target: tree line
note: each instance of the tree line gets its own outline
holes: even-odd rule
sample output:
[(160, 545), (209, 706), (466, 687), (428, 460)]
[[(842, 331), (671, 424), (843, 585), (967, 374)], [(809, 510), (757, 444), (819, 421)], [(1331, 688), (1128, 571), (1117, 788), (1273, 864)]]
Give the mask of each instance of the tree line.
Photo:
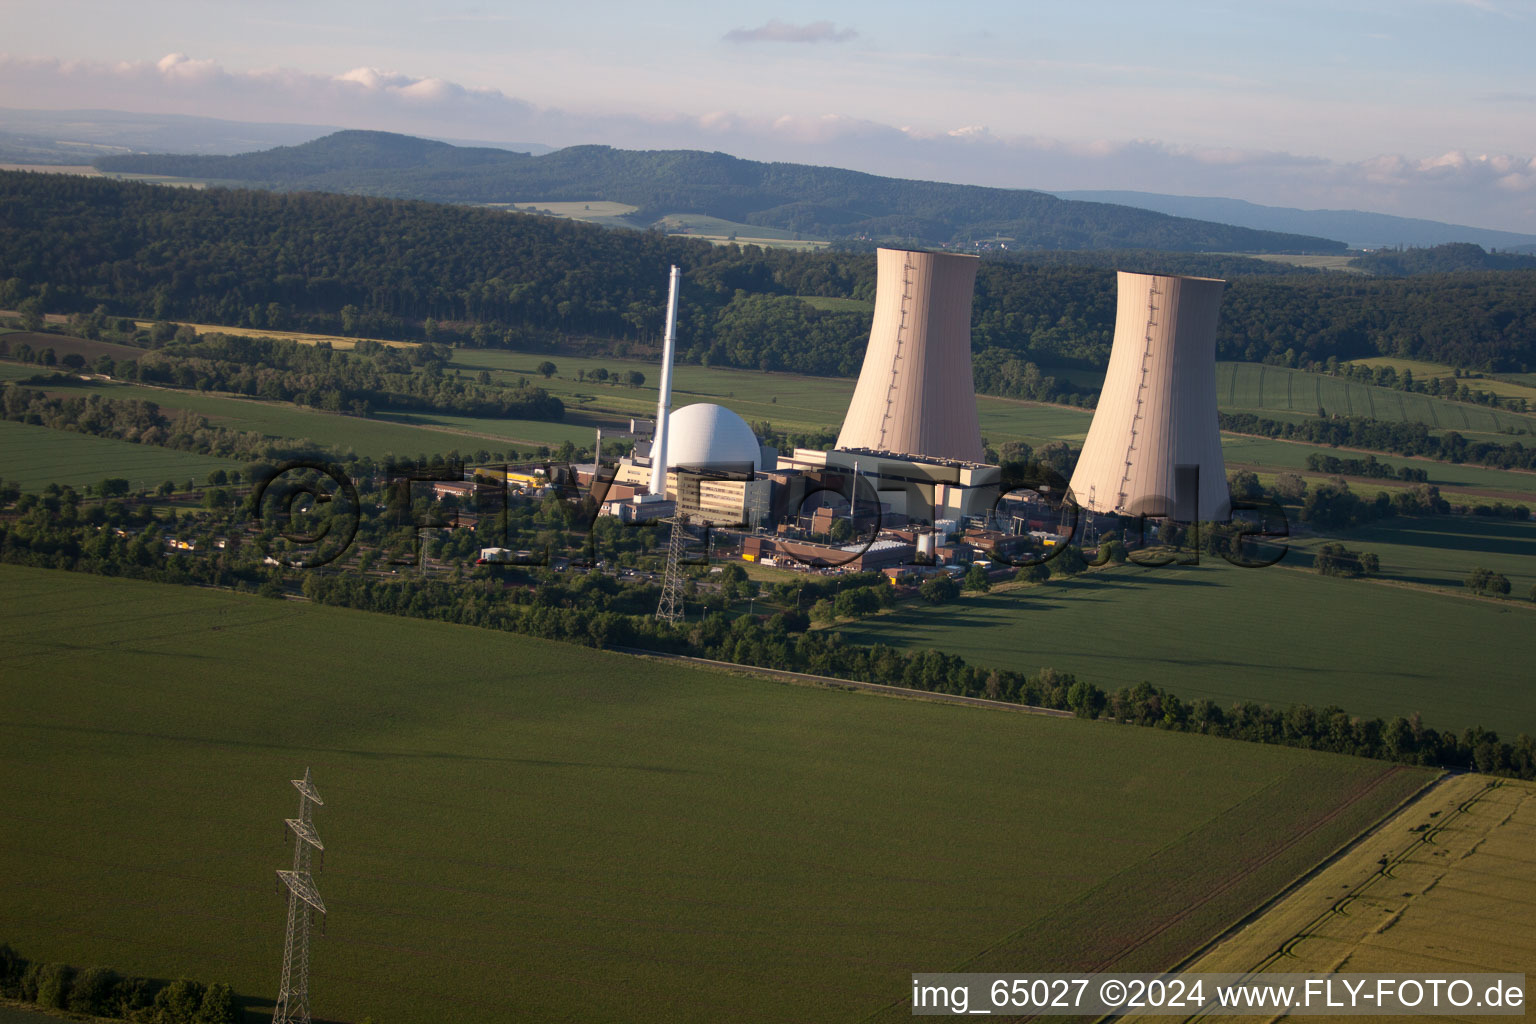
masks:
[(208, 984), (185, 979), (167, 982), (156, 979), (123, 975), (109, 967), (98, 966), (81, 969), (65, 964), (28, 961), (7, 944), (0, 944), (0, 995), (51, 1010), (147, 1024), (233, 1024), (241, 1018), (230, 986), (224, 982)]

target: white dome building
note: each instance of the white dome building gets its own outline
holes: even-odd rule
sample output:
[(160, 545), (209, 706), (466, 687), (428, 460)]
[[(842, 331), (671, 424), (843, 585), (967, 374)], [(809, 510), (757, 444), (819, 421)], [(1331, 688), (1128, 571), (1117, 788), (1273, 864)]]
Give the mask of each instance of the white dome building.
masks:
[(760, 443), (747, 422), (730, 410), (716, 404), (700, 403), (672, 409), (667, 420), (668, 441), (667, 462), (670, 471), (680, 467), (700, 471), (728, 471), (749, 469), (754, 473), (763, 470)]
[[(666, 422), (666, 498), (676, 502), (678, 511), (719, 526), (755, 526), (765, 522), (770, 510), (771, 482), (763, 475), (763, 451), (752, 429), (737, 413), (716, 404), (699, 403), (669, 410)], [(617, 469), (614, 482), (642, 488), (650, 486), (651, 469), (647, 460), (624, 459)]]

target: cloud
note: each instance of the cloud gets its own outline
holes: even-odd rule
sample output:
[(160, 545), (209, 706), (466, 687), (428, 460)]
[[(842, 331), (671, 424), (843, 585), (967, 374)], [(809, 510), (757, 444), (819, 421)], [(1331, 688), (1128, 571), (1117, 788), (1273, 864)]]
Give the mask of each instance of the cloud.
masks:
[(1385, 153), (1351, 162), (1272, 150), (1183, 146), (1156, 139), (1073, 139), (1004, 134), (964, 118), (943, 129), (920, 129), (834, 113), (754, 115), (728, 110), (649, 117), (629, 112), (577, 112), (532, 104), (498, 90), (369, 66), (324, 75), (283, 69), (231, 70), (212, 60), (174, 53), (155, 61), (92, 63), (0, 57), (0, 96), (37, 97), (36, 106), (190, 114), (247, 121), (338, 125), (441, 137), (566, 145), (600, 143), (623, 148), (720, 150), (743, 158), (842, 167), (888, 176), (1013, 188), (1129, 190), (1237, 198), (1267, 205), (1333, 209), (1356, 209), (1536, 233), (1536, 161), (1532, 154), (1482, 153), (1456, 149), (1415, 153)]
[(736, 28), (723, 35), (723, 41), (739, 44), (763, 42), (809, 44), (824, 42), (845, 42), (858, 36), (857, 30), (849, 28), (838, 29), (832, 22), (823, 20), (801, 25), (788, 24), (775, 18), (756, 28)]

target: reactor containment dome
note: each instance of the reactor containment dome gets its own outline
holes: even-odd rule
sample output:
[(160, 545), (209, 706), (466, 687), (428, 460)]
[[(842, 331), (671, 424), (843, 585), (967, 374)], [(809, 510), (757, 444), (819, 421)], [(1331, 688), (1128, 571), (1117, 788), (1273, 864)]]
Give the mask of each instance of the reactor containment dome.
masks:
[(871, 333), (859, 379), (835, 447), (980, 464), (984, 459), (973, 383), (970, 330), (972, 297), (979, 259), (973, 256), (882, 248), (877, 252), (877, 291)]
[(762, 470), (762, 451), (757, 438), (745, 420), (730, 410), (715, 404), (699, 403), (670, 410), (667, 423), (668, 440), (667, 463), (669, 469), (751, 471), (755, 473)]
[(1077, 504), (1094, 512), (1171, 518), (1184, 522), (1229, 520), (1231, 511), (1219, 431), (1215, 377), (1215, 333), (1224, 282), (1217, 279), (1139, 274), (1119, 271), (1115, 333), (1105, 383), (1070, 485)]

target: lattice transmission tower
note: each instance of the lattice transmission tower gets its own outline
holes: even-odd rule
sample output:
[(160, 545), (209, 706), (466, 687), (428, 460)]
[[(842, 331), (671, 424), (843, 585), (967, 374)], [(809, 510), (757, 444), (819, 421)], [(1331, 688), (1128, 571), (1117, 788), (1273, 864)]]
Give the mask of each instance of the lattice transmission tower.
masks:
[(658, 620), (674, 622), (683, 617), (683, 573), (681, 567), (681, 559), (688, 532), (688, 514), (679, 512), (673, 518), (664, 521), (671, 523), (671, 532), (661, 594), (656, 614)]
[(288, 888), (287, 924), (281, 982), (272, 1024), (311, 1024), (309, 1005), (309, 954), (310, 936), (315, 914), (321, 915), (323, 925), (326, 909), (310, 871), (312, 851), (320, 851), (322, 869), (324, 846), (312, 824), (312, 808), (324, 804), (312, 782), (310, 771), (307, 767), (304, 778), (291, 781), (300, 793), (299, 818), (286, 819), (287, 830), (296, 836), (293, 869), (277, 871), (278, 880)]

